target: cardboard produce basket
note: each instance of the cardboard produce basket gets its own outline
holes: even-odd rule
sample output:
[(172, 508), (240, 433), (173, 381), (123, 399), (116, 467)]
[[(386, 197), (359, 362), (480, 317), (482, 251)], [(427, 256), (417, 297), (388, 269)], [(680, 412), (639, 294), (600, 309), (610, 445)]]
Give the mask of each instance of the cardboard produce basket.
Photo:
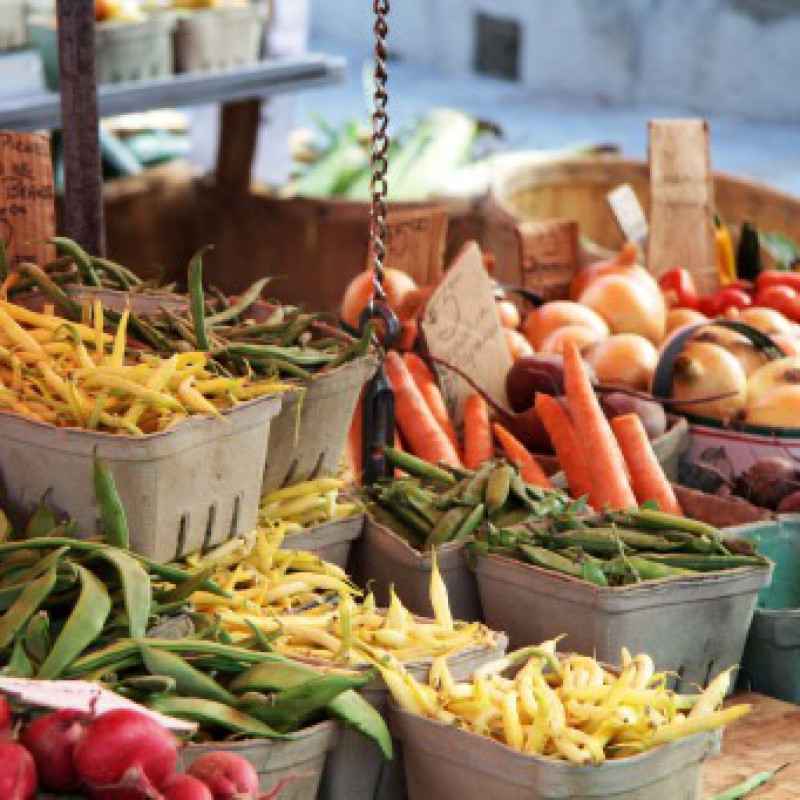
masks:
[(391, 726), (402, 742), (408, 800), (456, 798), (465, 800), (612, 800), (700, 800), (701, 764), (714, 748), (715, 734), (701, 734), (662, 746), (640, 755), (609, 761), (601, 765), (579, 766), (540, 756), (517, 752), (494, 740), (405, 711), (392, 704), (390, 711)]
[(0, 0), (0, 53), (22, 47), (27, 43), (26, 17), (26, 0)]
[[(432, 565), (431, 552), (419, 552), (400, 536), (367, 515), (363, 535), (357, 544), (353, 555), (354, 567), (353, 572), (357, 584), (363, 587), (369, 583), (379, 605), (384, 606), (389, 603), (389, 591), (391, 585), (409, 610), (422, 616), (432, 616), (433, 612), (429, 597)], [(468, 565), (464, 545), (448, 543), (438, 548), (438, 566), (447, 590), (454, 619), (479, 622), (483, 617), (475, 575)]]
[(800, 579), (800, 515), (782, 515), (777, 521), (735, 527), (736, 533), (753, 541), (761, 552), (775, 562), (772, 584), (761, 592), (748, 636), (739, 677), (739, 684), (760, 693), (800, 705)]
[(223, 412), (224, 421), (206, 416), (195, 416), (166, 431), (138, 437), (56, 427), (10, 413), (0, 413), (0, 480), (11, 514), (26, 520), (49, 489), (49, 503), (77, 521), (80, 535), (91, 536), (99, 532), (100, 518), (93, 491), (92, 468), (94, 451), (111, 469), (128, 518), (132, 550), (163, 563), (192, 552), (213, 546), (255, 528), (270, 424), (282, 404), (279, 397), (262, 397)]
[[(391, 762), (385, 759), (375, 744), (350, 728), (344, 728), (336, 746), (330, 755), (326, 764), (319, 795), (320, 800), (401, 800), (407, 797), (403, 767), (403, 753), (400, 743), (394, 739), (394, 758)], [(448, 659), (448, 665), (455, 680), (465, 680), (479, 667), (505, 654), (507, 640), (502, 636), (496, 647), (467, 650)], [(359, 691), (382, 715), (387, 716), (390, 703), (390, 692), (381, 679), (377, 679)], [(408, 670), (417, 680), (426, 680), (429, 664), (406, 665)]]
[(633, 653), (648, 653), (660, 668), (676, 674), (677, 690), (691, 691), (693, 686), (704, 685), (723, 670), (740, 663), (759, 591), (770, 583), (772, 566), (739, 568), (676, 579), (655, 580), (624, 587), (600, 587), (582, 580), (497, 555), (478, 556), (477, 578), (485, 619), (490, 627), (507, 632), (513, 648), (538, 643), (565, 634), (564, 648), (616, 665), (623, 646)]
[(287, 395), (280, 412), (271, 425), (267, 459), (263, 479), (263, 491), (267, 492), (295, 483), (323, 476), (335, 475), (340, 471), (349, 427), (361, 390), (377, 369), (378, 360), (370, 355), (355, 360), (315, 378), (307, 385), (303, 394)]
[(281, 548), (286, 549), (309, 551), (317, 554), (324, 560), (346, 569), (353, 544), (362, 534), (365, 523), (365, 516), (362, 512), (347, 517), (327, 522), (296, 533), (285, 535)]
[(271, 13), (271, 2), (260, 2), (239, 6), (199, 9), (180, 16), (177, 21), (174, 34), (176, 72), (193, 73), (235, 68), (253, 64), (260, 59), (265, 28)]
[(283, 779), (290, 779), (280, 793), (280, 800), (312, 800), (316, 798), (327, 755), (337, 742), (339, 731), (337, 723), (326, 721), (292, 734), (290, 739), (274, 740), (262, 739), (203, 744), (191, 744), (180, 751), (179, 768), (186, 770), (196, 758), (205, 753), (223, 750), (232, 752), (245, 758), (253, 765), (258, 773), (261, 791), (268, 792)]

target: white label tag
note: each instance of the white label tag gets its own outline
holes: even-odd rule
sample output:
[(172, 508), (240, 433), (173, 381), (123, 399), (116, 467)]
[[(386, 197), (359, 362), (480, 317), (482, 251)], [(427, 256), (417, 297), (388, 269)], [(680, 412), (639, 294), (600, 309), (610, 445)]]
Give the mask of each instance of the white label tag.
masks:
[(646, 238), (648, 234), (648, 224), (642, 207), (630, 184), (624, 184), (608, 193), (607, 200), (622, 231), (628, 241), (641, 244)]
[(0, 677), (0, 692), (10, 695), (22, 702), (32, 705), (55, 709), (73, 709), (94, 717), (111, 710), (122, 708), (132, 709), (154, 720), (167, 729), (181, 733), (193, 733), (197, 728), (196, 724), (164, 715), (151, 710), (106, 689), (97, 684), (84, 681), (72, 681), (62, 680), (50, 681), (4, 677)]

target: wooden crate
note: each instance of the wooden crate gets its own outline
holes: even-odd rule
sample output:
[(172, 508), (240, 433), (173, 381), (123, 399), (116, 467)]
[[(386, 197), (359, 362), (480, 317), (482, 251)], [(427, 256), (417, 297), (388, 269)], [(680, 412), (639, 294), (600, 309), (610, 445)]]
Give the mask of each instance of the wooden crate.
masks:
[[(649, 208), (649, 167), (646, 162), (620, 158), (615, 156), (597, 156), (546, 163), (532, 163), (497, 175), (492, 188), (492, 200), (498, 209), (520, 220), (529, 220), (568, 217), (578, 220), (582, 234), (598, 244), (608, 248), (619, 248), (623, 243), (623, 238), (606, 200), (607, 193), (621, 184), (630, 184), (646, 212)], [(762, 230), (777, 231), (800, 241), (800, 199), (755, 182), (717, 172), (714, 177), (714, 193), (716, 208), (728, 224), (738, 225), (745, 220), (754, 221)]]

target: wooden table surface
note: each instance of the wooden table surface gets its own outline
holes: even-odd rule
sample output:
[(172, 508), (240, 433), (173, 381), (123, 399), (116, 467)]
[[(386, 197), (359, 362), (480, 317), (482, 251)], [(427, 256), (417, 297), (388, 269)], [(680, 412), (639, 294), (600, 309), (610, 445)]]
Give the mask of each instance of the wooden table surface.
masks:
[(798, 800), (800, 796), (800, 707), (757, 694), (740, 694), (733, 701), (753, 704), (752, 713), (725, 729), (721, 754), (707, 761), (703, 768), (703, 797), (709, 797), (740, 784), (755, 774), (787, 764), (771, 781), (750, 794), (747, 798), (769, 798), (773, 800)]

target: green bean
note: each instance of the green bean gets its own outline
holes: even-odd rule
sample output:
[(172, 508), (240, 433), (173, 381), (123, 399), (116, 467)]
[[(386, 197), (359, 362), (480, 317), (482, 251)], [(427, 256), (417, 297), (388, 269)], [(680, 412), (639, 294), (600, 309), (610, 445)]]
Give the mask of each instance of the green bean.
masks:
[(103, 530), (107, 542), (113, 546), (127, 551), (130, 546), (130, 541), (127, 517), (119, 495), (113, 474), (108, 466), (99, 458), (96, 447), (93, 454), (93, 474), (94, 494), (99, 506)]
[(484, 516), (485, 508), (483, 504), (479, 503), (470, 513), (465, 519), (453, 536), (451, 537), (450, 542), (457, 543), (461, 542), (465, 540), (474, 533)]
[(186, 580), (175, 585), (175, 587), (158, 598), (161, 605), (168, 603), (183, 603), (189, 599), (193, 594), (202, 588), (215, 572), (215, 567), (212, 565), (192, 575)]
[(24, 648), (22, 637), (17, 636), (15, 640), (10, 657), (6, 666), (2, 671), (2, 673), (11, 677), (22, 678), (32, 678), (35, 673), (34, 667)]
[(445, 512), (440, 518), (425, 541), (425, 548), (430, 549), (450, 540), (455, 535), (467, 516), (471, 513), (470, 509), (459, 507), (454, 507)]
[(107, 591), (99, 579), (90, 571), (78, 564), (72, 564), (81, 582), (81, 591), (77, 602), (54, 644), (47, 658), (38, 671), (37, 678), (44, 680), (53, 680), (60, 677), (64, 671), (101, 633), (111, 610), (112, 603)]
[(721, 555), (700, 555), (680, 553), (641, 553), (640, 555), (652, 562), (693, 571), (713, 571), (752, 566), (765, 567), (769, 564), (763, 557), (757, 556)]
[(8, 611), (0, 617), (0, 650), (6, 648), (23, 629), (52, 591), (56, 581), (58, 565), (56, 560), (42, 576), (31, 582), (27, 586)]
[(496, 467), (492, 472), (488, 479), (485, 494), (487, 511), (491, 515), (501, 510), (505, 505), (508, 500), (511, 487), (512, 476), (514, 471), (512, 467), (508, 464), (503, 463)]
[(326, 366), (333, 358), (330, 354), (321, 352), (314, 349), (294, 346), (284, 346), (264, 344), (248, 344), (232, 343), (227, 346), (226, 350), (234, 355), (239, 355), (249, 358), (273, 360), (280, 361), (304, 369)]
[(23, 263), (20, 268), (23, 273), (28, 275), (41, 292), (46, 295), (67, 318), (74, 321), (79, 321), (81, 317), (81, 306), (76, 302), (49, 276), (37, 265), (29, 263)]
[(57, 526), (57, 521), (55, 515), (49, 506), (47, 501), (53, 489), (48, 489), (44, 494), (29, 521), (24, 534), (26, 539), (38, 538), (45, 536), (53, 531)]
[(597, 562), (587, 560), (582, 562), (580, 568), (580, 577), (588, 582), (598, 586), (605, 587), (609, 585), (605, 574), (601, 566)]
[(114, 278), (123, 290), (127, 290), (133, 287), (140, 286), (142, 283), (141, 279), (134, 273), (122, 265), (105, 258), (97, 257), (91, 257), (92, 263), (95, 267), (102, 270)]
[(692, 570), (670, 566), (654, 561), (651, 557), (633, 556), (627, 556), (627, 563), (637, 572), (640, 580), (650, 580), (684, 576), (692, 574)]
[(203, 255), (211, 248), (207, 246), (200, 249), (193, 257), (189, 265), (188, 282), (190, 296), (191, 316), (198, 350), (210, 351), (207, 333), (205, 315), (205, 298), (203, 290), (202, 270), (203, 266)]
[(581, 577), (581, 567), (566, 557), (546, 549), (525, 544), (520, 544), (519, 549), (533, 565), (547, 569), (554, 570), (575, 577)]
[(175, 681), (176, 689), (179, 694), (202, 698), (219, 702), (231, 706), (236, 704), (236, 697), (225, 689), (212, 678), (196, 669), (180, 656), (165, 650), (154, 649), (140, 641), (140, 650), (145, 666), (152, 676), (165, 676)]
[(113, 685), (114, 692), (120, 693), (123, 690), (130, 690), (138, 695), (164, 694), (173, 693), (176, 688), (176, 681), (166, 676), (160, 675), (156, 676), (152, 675), (137, 675), (120, 680)]
[(275, 739), (292, 738), (276, 731), (268, 725), (249, 715), (218, 702), (191, 697), (153, 697), (146, 703), (150, 708), (167, 715), (199, 723), (205, 726), (225, 728), (235, 733), (255, 737)]
[(390, 464), (412, 476), (448, 485), (454, 485), (456, 481), (455, 477), (445, 470), (409, 454), (391, 447), (384, 447), (384, 453)]
[(59, 253), (70, 256), (78, 268), (85, 281), (88, 285), (100, 288), (102, 284), (95, 270), (91, 257), (77, 243), (70, 239), (65, 237), (53, 237), (48, 242), (55, 245)]
[(373, 520), (379, 524), (389, 528), (410, 543), (416, 543), (420, 542), (420, 535), (416, 529), (402, 521), (389, 509), (377, 503), (369, 505), (369, 515)]
[(126, 553), (110, 548), (98, 550), (90, 556), (103, 559), (114, 567), (120, 579), (127, 618), (128, 633), (131, 638), (138, 639), (145, 635), (147, 624), (151, 613), (152, 599), (152, 590), (150, 578), (147, 572), (136, 559)]
[(483, 502), (485, 493), (489, 478), (495, 467), (494, 462), (489, 461), (484, 464), (475, 472), (471, 474), (461, 495), (463, 502), (473, 505)]
[(544, 534), (542, 538), (545, 544), (556, 549), (562, 549), (570, 547), (577, 547), (589, 553), (598, 555), (619, 553), (621, 549), (628, 549), (613, 532), (598, 531), (594, 529), (586, 529)]
[(224, 310), (207, 318), (205, 322), (209, 325), (219, 325), (235, 318), (239, 316), (250, 308), (260, 297), (263, 290), (271, 279), (268, 277), (255, 281), (240, 297), (236, 303)]
[(399, 503), (382, 500), (380, 501), (386, 503), (388, 508), (393, 515), (400, 519), (403, 524), (415, 532), (415, 537), (421, 541), (425, 541), (428, 537), (432, 529), (432, 525), (422, 517), (412, 508)]
[(740, 784), (722, 792), (709, 799), (710, 800), (741, 800), (749, 795), (757, 788), (769, 782), (780, 771), (785, 768), (789, 764), (783, 764), (774, 769), (758, 773)]
[(31, 618), (26, 627), (23, 639), (25, 649), (32, 659), (41, 664), (46, 658), (51, 646), (49, 631), (49, 616), (47, 612), (43, 611), (39, 611)]

